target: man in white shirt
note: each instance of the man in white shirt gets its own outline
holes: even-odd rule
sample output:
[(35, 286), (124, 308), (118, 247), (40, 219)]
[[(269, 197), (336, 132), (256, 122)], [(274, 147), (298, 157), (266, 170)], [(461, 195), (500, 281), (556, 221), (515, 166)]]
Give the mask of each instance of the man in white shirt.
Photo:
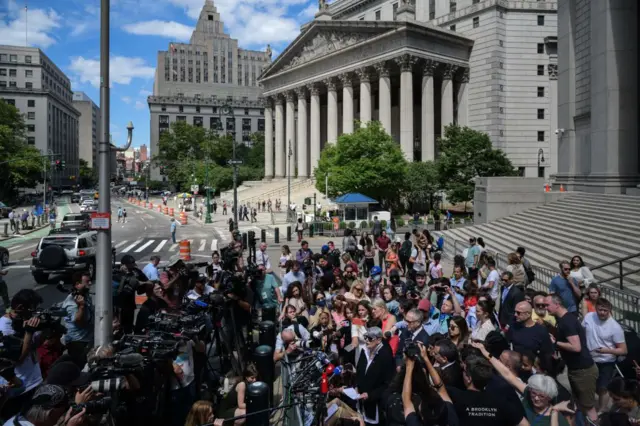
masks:
[(259, 247), (259, 251), (256, 254), (256, 265), (260, 266), (261, 265), (265, 267), (266, 273), (272, 273), (272, 267), (268, 253), (266, 252), (267, 248), (267, 244), (265, 242), (261, 242)]
[(490, 271), (485, 281), (481, 287), (490, 289), (490, 296), (493, 301), (497, 300), (499, 293), (499, 289), (500, 275), (496, 268), (496, 263), (493, 258), (489, 258), (487, 264), (489, 271)]
[(596, 303), (596, 312), (591, 312), (586, 314), (582, 324), (585, 330), (586, 342), (591, 355), (598, 368), (599, 373), (596, 385), (596, 390), (599, 396), (598, 403), (598, 410), (604, 410), (608, 405), (608, 397), (607, 386), (612, 380), (615, 369), (617, 358), (627, 354), (627, 347), (623, 329), (615, 319), (611, 316), (612, 305), (606, 298), (600, 298)]

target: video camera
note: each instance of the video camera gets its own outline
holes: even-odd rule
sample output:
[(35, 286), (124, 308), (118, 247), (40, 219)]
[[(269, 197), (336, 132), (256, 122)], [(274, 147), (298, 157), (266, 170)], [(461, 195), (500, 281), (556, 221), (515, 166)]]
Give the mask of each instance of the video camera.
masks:
[(420, 349), (417, 343), (411, 339), (406, 339), (405, 341), (404, 352), (403, 352), (406, 357), (415, 361), (422, 362)]
[(149, 317), (147, 328), (155, 331), (169, 333), (191, 339), (195, 339), (202, 334), (206, 327), (206, 314), (203, 312), (195, 314), (183, 315), (178, 315), (163, 313), (159, 313)]
[(152, 331), (147, 335), (125, 335), (121, 340), (113, 342), (114, 347), (122, 354), (139, 354), (143, 356), (146, 362), (154, 362), (172, 360), (177, 357), (180, 340), (176, 339), (172, 334), (164, 332)]
[(78, 414), (84, 409), (87, 415), (102, 415), (106, 413), (112, 406), (112, 397), (102, 397), (102, 398), (95, 400), (88, 401), (84, 403), (78, 404), (72, 404), (72, 416)]
[(21, 328), (26, 332), (34, 332), (47, 330), (57, 334), (65, 334), (67, 330), (61, 323), (60, 319), (66, 316), (67, 312), (64, 308), (58, 307), (53, 307), (46, 309), (41, 309), (31, 312), (31, 318), (16, 318), (17, 321), (22, 322), (34, 317), (38, 318), (40, 321), (37, 327), (32, 327), (25, 325)]
[(90, 288), (86, 287), (82, 289), (78, 289), (73, 285), (65, 284), (64, 281), (61, 281), (57, 284), (56, 288), (61, 292), (69, 294), (74, 298), (78, 296), (82, 296), (86, 298), (90, 293)]

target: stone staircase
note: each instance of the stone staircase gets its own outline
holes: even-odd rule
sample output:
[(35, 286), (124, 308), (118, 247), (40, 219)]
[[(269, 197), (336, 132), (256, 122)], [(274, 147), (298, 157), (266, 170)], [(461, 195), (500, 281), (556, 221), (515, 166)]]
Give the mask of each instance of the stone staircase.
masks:
[[(273, 201), (278, 198), (282, 200), (284, 209), (287, 202), (288, 184), (287, 179), (275, 179), (271, 180), (244, 182), (242, 186), (247, 186), (241, 191), (238, 187), (238, 202), (242, 204), (247, 202), (254, 203), (259, 201), (271, 199)], [(291, 179), (291, 196), (292, 200), (297, 202), (297, 194), (301, 192), (305, 194), (309, 191), (309, 188), (315, 188), (315, 178), (310, 178), (306, 179)], [(226, 191), (222, 193), (221, 198), (231, 200), (233, 199), (233, 191)]]
[[(467, 245), (469, 236), (483, 237), (489, 251), (499, 252), (505, 255), (514, 251), (519, 246), (526, 247), (527, 257), (533, 264), (550, 270), (554, 275), (558, 270), (558, 261), (568, 260), (575, 255), (580, 255), (588, 267), (601, 265), (623, 257), (640, 253), (640, 197), (625, 195), (613, 195), (578, 193), (572, 193), (563, 199), (485, 224), (450, 230), (442, 232), (449, 250)], [(619, 275), (618, 263), (594, 271), (595, 276), (600, 282)], [(640, 296), (640, 273), (633, 273), (625, 278), (625, 290)], [(625, 274), (640, 269), (640, 257), (636, 257), (622, 263)], [(612, 287), (618, 287), (618, 279), (605, 283)]]

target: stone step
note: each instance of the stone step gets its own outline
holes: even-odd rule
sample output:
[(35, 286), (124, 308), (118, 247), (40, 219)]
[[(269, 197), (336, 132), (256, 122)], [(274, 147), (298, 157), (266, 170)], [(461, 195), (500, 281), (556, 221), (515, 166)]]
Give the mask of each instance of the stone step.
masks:
[(619, 194), (598, 194), (577, 192), (570, 195), (572, 197), (580, 198), (585, 199), (598, 200), (604, 202), (618, 201), (626, 204), (635, 203), (640, 203), (640, 197), (636, 196), (625, 195)]
[(638, 224), (637, 218), (632, 218), (627, 215), (617, 214), (610, 214), (605, 217), (601, 214), (591, 212), (587, 210), (577, 209), (571, 206), (559, 205), (552, 203), (545, 206), (535, 207), (532, 211), (543, 211), (551, 213), (556, 213), (560, 215), (569, 214), (576, 220), (588, 220), (599, 223), (607, 223), (611, 221), (615, 222), (616, 226), (621, 227), (627, 226), (631, 229), (635, 229), (640, 231)]
[(556, 201), (558, 205), (568, 205), (590, 209), (594, 211), (604, 211), (616, 213), (623, 213), (640, 214), (640, 205), (636, 206), (635, 205), (625, 204), (613, 201), (607, 201), (606, 205), (594, 200), (578, 198), (568, 198)]

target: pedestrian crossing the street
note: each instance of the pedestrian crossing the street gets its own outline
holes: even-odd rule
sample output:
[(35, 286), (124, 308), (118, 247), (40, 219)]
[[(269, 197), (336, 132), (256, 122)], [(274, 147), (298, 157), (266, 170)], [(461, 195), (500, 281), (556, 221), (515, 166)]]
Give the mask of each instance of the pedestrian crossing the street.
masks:
[[(214, 229), (219, 235), (221, 240), (227, 242), (231, 241), (231, 236), (228, 227), (215, 227)], [(262, 228), (255, 226), (243, 227), (245, 226), (240, 225), (239, 230), (242, 234), (253, 230), (256, 234), (256, 238), (260, 238)], [(266, 235), (268, 240), (273, 241), (274, 235), (274, 231), (271, 229), (266, 229)]]
[[(179, 242), (173, 243), (171, 239), (165, 239), (151, 238), (149, 239), (126, 240), (115, 242), (114, 240), (113, 246), (118, 254), (161, 253), (169, 253), (174, 254), (178, 252), (179, 248)], [(208, 254), (214, 251), (218, 250), (218, 239), (193, 238), (195, 239), (187, 239), (190, 243), (192, 253)]]

